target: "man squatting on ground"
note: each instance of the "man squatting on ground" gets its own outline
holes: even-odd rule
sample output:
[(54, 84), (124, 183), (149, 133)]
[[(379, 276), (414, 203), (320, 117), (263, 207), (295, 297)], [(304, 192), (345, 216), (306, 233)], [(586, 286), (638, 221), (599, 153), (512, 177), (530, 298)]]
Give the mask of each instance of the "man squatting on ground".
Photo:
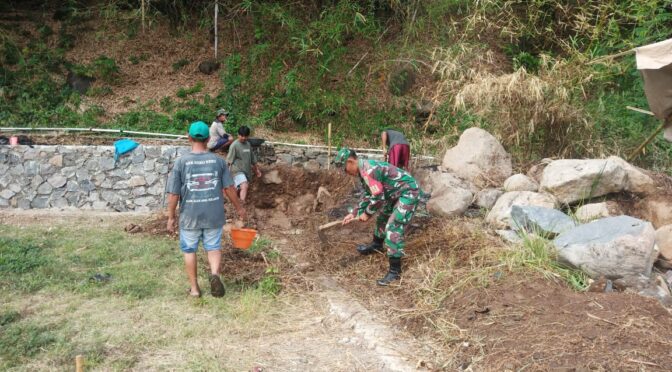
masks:
[(384, 160), (397, 167), (403, 169), (408, 169), (410, 157), (410, 145), (402, 132), (390, 129), (386, 129), (381, 133), (382, 145), (384, 152)]
[(239, 197), (242, 202), (245, 203), (249, 187), (249, 180), (251, 180), (251, 171), (254, 170), (257, 177), (261, 177), (261, 171), (257, 164), (256, 154), (252, 151), (252, 147), (248, 140), (250, 133), (250, 128), (246, 126), (241, 126), (238, 130), (238, 138), (230, 147), (227, 157), (227, 161), (231, 169), (235, 186), (239, 191)]
[(356, 210), (347, 215), (343, 220), (343, 224), (347, 224), (356, 219), (366, 221), (373, 215), (382, 208), (381, 212), (377, 218), (373, 240), (370, 244), (357, 246), (357, 251), (361, 254), (366, 255), (376, 252), (383, 253), (383, 242), (386, 247), (389, 260), (389, 271), (385, 276), (377, 281), (377, 285), (386, 286), (393, 281), (400, 279), (401, 269), (401, 259), (404, 255), (404, 232), (413, 217), (419, 202), (424, 202), (428, 196), (419, 188), (415, 179), (407, 172), (388, 163), (374, 160), (358, 159), (357, 154), (352, 150), (343, 147), (338, 153), (334, 163), (343, 165), (346, 173), (351, 176), (358, 176), (364, 187), (364, 194)]
[(228, 150), (228, 146), (233, 142), (233, 137), (226, 133), (224, 125), (228, 118), (228, 113), (225, 109), (221, 109), (217, 111), (215, 120), (211, 125), (209, 131), (209, 139), (207, 143), (207, 148), (211, 151), (217, 151), (221, 149), (226, 152)]
[(167, 229), (171, 232), (175, 232), (175, 220), (176, 208), (179, 202), (180, 206), (179, 227), (180, 247), (184, 255), (185, 267), (190, 283), (189, 295), (199, 297), (201, 293), (197, 280), (197, 268), (196, 251), (201, 240), (206, 251), (211, 271), (210, 280), (211, 292), (214, 297), (223, 297), (225, 290), (220, 278), (221, 248), (222, 229), (225, 223), (224, 194), (230, 200), (236, 209), (239, 218), (244, 219), (246, 214), (237, 196), (227, 164), (223, 159), (207, 150), (206, 145), (209, 135), (209, 130), (206, 124), (199, 121), (190, 125), (188, 136), (191, 146), (191, 152), (177, 159), (170, 175), (167, 186), (168, 198), (168, 216)]

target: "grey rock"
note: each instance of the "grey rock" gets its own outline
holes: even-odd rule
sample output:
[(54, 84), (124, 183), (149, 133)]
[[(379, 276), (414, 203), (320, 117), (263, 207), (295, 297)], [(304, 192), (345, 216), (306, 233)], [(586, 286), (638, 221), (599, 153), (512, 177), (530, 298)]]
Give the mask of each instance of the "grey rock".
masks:
[(9, 169), (9, 165), (5, 164), (4, 164), (0, 162), (0, 174), (4, 174), (7, 173)]
[(151, 195), (161, 195), (164, 193), (165, 187), (160, 183), (156, 183), (156, 184), (152, 186), (147, 189), (147, 193)]
[(166, 159), (171, 159), (175, 157), (177, 153), (177, 149), (174, 147), (167, 146), (163, 146), (161, 149), (161, 157), (165, 158)]
[(39, 175), (37, 175), (33, 177), (30, 184), (31, 188), (36, 189), (44, 182), (44, 179)]
[(22, 187), (20, 185), (16, 184), (10, 184), (6, 187), (8, 187), (8, 189), (16, 193), (19, 193), (22, 189)]
[(121, 199), (116, 193), (111, 191), (106, 190), (102, 192), (101, 196), (103, 200), (108, 202), (111, 203), (115, 203), (120, 201)]
[[(326, 169), (327, 165), (328, 159), (327, 155), (319, 155), (316, 159), (322, 168)], [(333, 160), (333, 157), (332, 158)]]
[(146, 206), (151, 203), (155, 202), (157, 200), (153, 197), (149, 196), (147, 197), (139, 197), (135, 199), (135, 204), (139, 205), (140, 206)]
[(143, 146), (141, 145), (134, 149), (132, 153), (132, 157), (131, 159), (132, 163), (136, 164), (144, 162), (145, 158), (145, 152)]
[(61, 169), (60, 174), (69, 179), (75, 176), (78, 170), (78, 168), (74, 166), (66, 166)]
[(511, 219), (515, 230), (524, 230), (529, 233), (533, 233), (543, 237), (551, 239), (559, 234), (576, 227), (575, 221), (559, 210), (535, 206), (525, 206), (513, 205), (511, 211)]
[(277, 169), (273, 169), (265, 173), (262, 177), (262, 182), (265, 184), (282, 184), (282, 180)]
[(8, 208), (10, 205), (8, 200), (3, 198), (0, 198), (0, 208)]
[(293, 156), (289, 154), (277, 154), (278, 162), (279, 163), (290, 165), (293, 164)]
[(652, 225), (648, 222), (627, 216), (616, 216), (602, 219), (576, 227), (559, 235), (554, 241), (560, 260), (565, 263), (582, 270), (594, 279), (603, 276), (609, 279), (643, 275), (648, 277), (651, 273), (653, 263), (659, 254), (655, 246), (655, 232)]
[(100, 185), (100, 187), (104, 189), (108, 189), (112, 188), (113, 183), (112, 179), (108, 178), (106, 178)]
[(146, 146), (148, 147), (144, 147), (145, 156), (149, 158), (156, 158), (160, 156), (161, 156), (161, 151), (160, 147), (152, 146)]
[(57, 188), (63, 187), (67, 182), (67, 179), (63, 176), (62, 175), (57, 173), (48, 178), (47, 181), (52, 187)]
[(131, 187), (135, 187), (142, 186), (146, 185), (146, 181), (144, 177), (142, 176), (132, 176), (128, 181), (128, 185)]
[(497, 200), (503, 193), (503, 191), (496, 189), (489, 188), (479, 191), (475, 196), (474, 204), (480, 208), (488, 209), (492, 209), (495, 204)]
[(118, 159), (116, 164), (115, 167), (118, 168), (127, 168), (131, 163), (131, 158), (129, 154), (124, 154), (126, 155), (123, 155)]
[(120, 190), (129, 188), (130, 186), (128, 181), (123, 180), (115, 183), (112, 188), (115, 190)]
[(66, 193), (65, 197), (69, 205), (74, 206), (79, 206), (79, 203), (81, 194), (78, 192), (69, 192), (67, 193)]
[(52, 192), (53, 188), (48, 182), (43, 182), (38, 188), (37, 190), (38, 194), (45, 195), (49, 194)]
[(145, 187), (136, 187), (132, 189), (132, 192), (133, 196), (137, 197), (142, 196), (147, 194), (147, 191)]
[(511, 214), (512, 207), (515, 205), (531, 205), (549, 208), (554, 208), (556, 204), (555, 198), (551, 195), (526, 191), (514, 191), (512, 192), (507, 192), (498, 198), (495, 204), (486, 216), (486, 222), (497, 228), (504, 229), (512, 227)]
[(56, 173), (57, 169), (53, 166), (50, 164), (46, 163), (41, 163), (40, 166), (40, 174), (44, 177), (48, 177), (53, 174)]
[(12, 181), (12, 180), (9, 174), (4, 174), (6, 175), (0, 175), (0, 187), (8, 187), (8, 186)]
[(462, 216), (473, 200), (473, 194), (467, 189), (456, 187), (444, 187), (433, 192), (427, 204), (427, 210), (432, 213), (445, 217)]
[(143, 170), (146, 172), (151, 172), (154, 170), (156, 161), (155, 159), (146, 159), (142, 165), (143, 165)]
[(95, 210), (104, 210), (108, 209), (108, 202), (104, 201), (96, 201), (92, 203), (92, 208)]
[(98, 161), (99, 168), (103, 171), (106, 171), (111, 170), (115, 168), (115, 162), (113, 158), (100, 158)]
[(78, 181), (87, 180), (91, 178), (89, 172), (86, 168), (81, 168), (76, 170), (76, 176)]
[(325, 151), (310, 148), (305, 151), (305, 156), (309, 159), (316, 159), (319, 155), (323, 153)]
[(139, 163), (135, 164), (130, 164), (132, 165), (128, 168), (128, 172), (133, 175), (143, 175), (145, 174), (144, 167), (142, 163)]
[(145, 175), (146, 184), (149, 186), (153, 185), (156, 181), (157, 181), (158, 177), (156, 174), (152, 173), (149, 173)]
[(17, 193), (9, 189), (2, 189), (4, 190), (0, 191), (0, 197), (6, 199), (11, 199)]
[(32, 176), (38, 175), (40, 172), (40, 167), (39, 162), (35, 161), (27, 161), (25, 164), (24, 168), (25, 176), (31, 177)]
[(96, 189), (95, 184), (89, 180), (85, 179), (86, 180), (79, 181), (78, 185), (80, 190), (86, 193), (93, 191)]
[(49, 206), (49, 196), (38, 196), (32, 200), (31, 205), (30, 203), (31, 208), (41, 209), (46, 208)]
[(512, 230), (496, 230), (496, 233), (505, 241), (512, 244), (518, 244), (523, 242), (523, 240), (517, 232)]
[(523, 174), (514, 174), (505, 180), (503, 187), (505, 191), (530, 191), (537, 192), (539, 188), (538, 183), (527, 176)]
[(68, 201), (66, 198), (62, 197), (54, 200), (52, 200), (51, 205), (53, 207), (60, 208), (64, 208), (68, 206)]
[(71, 192), (75, 192), (79, 190), (79, 187), (77, 182), (70, 180), (69, 180), (66, 185), (66, 191)]
[(38, 158), (39, 156), (39, 150), (35, 149), (30, 149), (30, 148), (24, 152), (23, 155), (23, 159), (26, 160), (34, 160)]
[(53, 156), (49, 159), (49, 163), (56, 167), (60, 168), (63, 167), (63, 156), (59, 154)]
[(124, 169), (118, 168), (108, 173), (108, 176), (117, 177), (121, 179), (127, 180), (131, 178), (132, 175)]
[(22, 176), (24, 173), (24, 166), (21, 164), (17, 164), (10, 168), (10, 169), (8, 173), (11, 175), (16, 176)]
[(155, 167), (156, 171), (160, 174), (164, 174), (168, 173), (169, 169), (167, 164), (157, 164)]
[(23, 198), (22, 198), (18, 200), (17, 208), (24, 209), (24, 210), (31, 209), (31, 201), (27, 199)]

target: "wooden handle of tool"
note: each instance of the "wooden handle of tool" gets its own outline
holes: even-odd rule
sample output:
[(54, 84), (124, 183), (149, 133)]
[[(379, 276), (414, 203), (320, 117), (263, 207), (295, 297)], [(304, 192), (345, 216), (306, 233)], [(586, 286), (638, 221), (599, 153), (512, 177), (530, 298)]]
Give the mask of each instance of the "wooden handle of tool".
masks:
[(318, 227), (318, 230), (322, 230), (330, 228), (337, 225), (342, 224), (342, 221), (340, 220), (336, 220), (338, 221), (333, 221), (322, 225)]

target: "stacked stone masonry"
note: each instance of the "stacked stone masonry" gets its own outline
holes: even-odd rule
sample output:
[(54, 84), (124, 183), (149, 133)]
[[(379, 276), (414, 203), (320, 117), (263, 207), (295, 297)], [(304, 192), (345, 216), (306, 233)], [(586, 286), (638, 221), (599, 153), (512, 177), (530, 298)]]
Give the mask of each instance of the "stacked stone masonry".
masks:
[[(177, 157), (189, 151), (187, 146), (140, 146), (115, 161), (113, 146), (4, 146), (0, 147), (0, 208), (11, 208), (30, 209), (74, 207), (80, 209), (89, 209), (113, 211), (150, 211), (165, 208), (165, 189), (168, 175)], [(261, 162), (267, 164), (275, 163), (303, 167), (308, 171), (316, 171), (327, 166), (326, 150), (311, 148), (281, 147), (264, 144), (256, 150)]]

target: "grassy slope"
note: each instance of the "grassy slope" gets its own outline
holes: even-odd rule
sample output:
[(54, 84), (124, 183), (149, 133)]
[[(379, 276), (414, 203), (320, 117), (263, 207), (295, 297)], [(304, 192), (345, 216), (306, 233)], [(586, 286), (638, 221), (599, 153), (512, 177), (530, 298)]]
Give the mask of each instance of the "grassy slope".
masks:
[[(151, 34), (141, 36), (137, 14), (117, 7), (113, 2), (80, 10), (62, 22), (26, 24), (19, 28), (4, 27), (3, 34), (5, 63), (5, 82), (0, 119), (2, 125), (108, 126), (156, 131), (183, 132), (187, 123), (197, 119), (208, 120), (217, 107), (229, 107), (234, 113), (229, 129), (243, 123), (278, 132), (305, 132), (324, 138), (326, 124), (332, 121), (337, 143), (378, 145), (376, 133), (383, 127), (400, 127), (412, 138), (415, 149), (437, 154), (455, 141), (463, 129), (478, 124), (499, 136), (521, 165), (541, 157), (626, 155), (657, 125), (654, 119), (623, 109), (627, 105), (647, 107), (632, 55), (606, 65), (587, 66), (586, 60), (668, 37), (672, 17), (662, 1), (592, 2), (570, 7), (557, 0), (540, 0), (533, 3), (486, 1), (475, 4), (465, 1), (443, 0), (415, 6), (402, 2), (398, 8), (373, 8), (353, 0), (343, 0), (321, 8), (278, 2), (250, 2), (249, 7), (235, 6), (220, 23), (220, 45), (224, 45), (218, 81), (189, 74), (181, 89), (161, 89), (141, 100), (125, 96), (125, 84), (142, 76), (136, 71), (157, 68), (168, 72), (147, 77), (162, 88), (161, 80), (183, 74), (186, 59), (190, 70), (211, 52), (207, 32), (213, 21), (195, 12), (170, 35), (167, 18), (150, 11)], [(96, 89), (84, 98), (63, 89), (54, 75), (63, 75), (65, 66), (97, 77)], [(640, 163), (662, 171), (670, 168), (671, 145), (658, 138)], [(400, 71), (412, 71), (416, 82), (405, 95), (394, 95)], [(431, 107), (429, 119), (417, 116), (419, 106)], [(77, 43), (101, 47), (83, 55)], [(131, 103), (109, 107), (107, 98)], [(173, 51), (170, 44), (186, 45), (183, 49)], [(51, 13), (48, 8), (42, 15), (48, 19)], [(145, 52), (131, 48), (140, 44)]]
[[(18, 368), (23, 370), (70, 369), (76, 354), (86, 355), (87, 367), (118, 370), (160, 366), (189, 370), (219, 369), (223, 366), (246, 369), (255, 362), (252, 355), (242, 353), (226, 341), (256, 336), (265, 329), (272, 329), (272, 316), (285, 310), (274, 299), (255, 287), (228, 284), (229, 293), (223, 300), (205, 296), (201, 299), (188, 301), (183, 294), (187, 285), (175, 241), (129, 235), (106, 228), (81, 227), (30, 227), (21, 229), (0, 225), (0, 300), (3, 304), (0, 314), (0, 369)], [(109, 283), (97, 283), (88, 279), (96, 273), (108, 273), (113, 276)], [(207, 289), (207, 279), (203, 276), (200, 281)], [(202, 260), (200, 274), (204, 273)]]

